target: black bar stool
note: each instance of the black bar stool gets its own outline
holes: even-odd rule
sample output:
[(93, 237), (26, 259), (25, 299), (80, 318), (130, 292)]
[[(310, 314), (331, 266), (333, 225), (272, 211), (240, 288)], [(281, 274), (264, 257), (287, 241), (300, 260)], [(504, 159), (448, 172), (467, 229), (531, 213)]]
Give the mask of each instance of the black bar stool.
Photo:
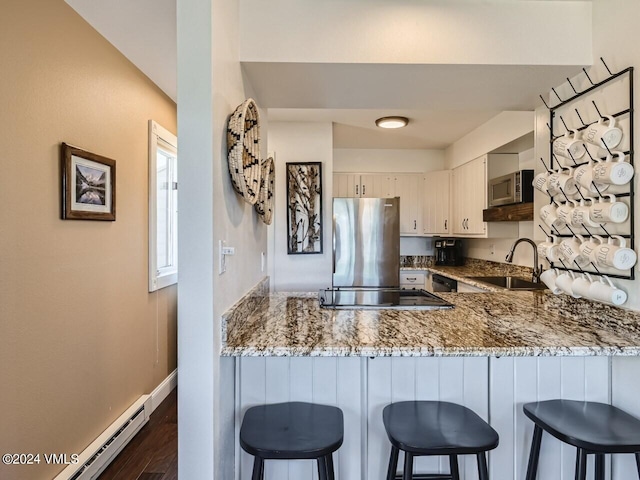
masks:
[[(392, 445), (387, 476), (387, 480), (440, 479), (460, 480), (457, 455), (476, 454), (480, 480), (488, 480), (486, 452), (498, 447), (499, 437), (495, 430), (470, 409), (454, 403), (437, 401), (406, 401), (389, 404), (383, 409), (383, 420), (387, 435)], [(449, 456), (450, 474), (427, 474), (413, 475), (413, 457), (418, 456), (443, 456)], [(396, 476), (399, 450), (404, 452), (403, 476)]]
[(334, 480), (334, 471), (332, 453), (342, 445), (344, 428), (342, 411), (336, 407), (300, 402), (289, 402), (252, 407), (247, 410), (243, 419), (240, 432), (240, 443), (242, 448), (254, 457), (252, 480), (264, 480), (264, 460), (278, 459), (282, 460), (317, 459), (319, 480)]
[(587, 454), (595, 454), (595, 480), (605, 480), (604, 455), (611, 453), (634, 453), (640, 478), (640, 421), (617, 407), (602, 403), (566, 400), (551, 400), (525, 404), (523, 408), (525, 415), (535, 423), (533, 438), (527, 471), (526, 480), (536, 479), (543, 430), (565, 443), (577, 447), (575, 480), (585, 480), (587, 471)]

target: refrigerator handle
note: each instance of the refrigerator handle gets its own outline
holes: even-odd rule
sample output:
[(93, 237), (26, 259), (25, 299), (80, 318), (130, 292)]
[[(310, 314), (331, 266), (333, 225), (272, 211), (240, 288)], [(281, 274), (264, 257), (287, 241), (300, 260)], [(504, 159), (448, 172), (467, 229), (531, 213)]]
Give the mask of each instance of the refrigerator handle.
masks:
[(335, 216), (332, 219), (333, 232), (332, 247), (332, 273), (335, 274), (336, 270), (336, 241), (337, 229), (336, 231), (337, 226)]

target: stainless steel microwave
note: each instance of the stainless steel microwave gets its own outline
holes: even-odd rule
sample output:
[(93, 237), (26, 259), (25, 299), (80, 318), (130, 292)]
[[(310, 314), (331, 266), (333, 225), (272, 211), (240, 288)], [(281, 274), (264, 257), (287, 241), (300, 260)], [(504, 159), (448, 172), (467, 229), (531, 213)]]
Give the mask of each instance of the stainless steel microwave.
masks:
[(534, 170), (521, 170), (516, 172), (489, 180), (488, 191), (488, 201), (489, 207), (492, 207), (519, 203), (533, 202), (533, 188), (532, 183), (534, 175)]

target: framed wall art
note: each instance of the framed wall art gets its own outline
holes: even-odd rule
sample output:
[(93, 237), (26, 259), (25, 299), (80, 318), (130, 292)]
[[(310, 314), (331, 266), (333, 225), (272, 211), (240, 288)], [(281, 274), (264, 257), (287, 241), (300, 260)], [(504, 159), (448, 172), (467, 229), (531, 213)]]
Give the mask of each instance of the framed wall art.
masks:
[(323, 253), (322, 208), (322, 185), (321, 162), (307, 162), (303, 163), (286, 163), (287, 181), (287, 236), (288, 254), (319, 254)]
[(61, 175), (62, 191), (62, 219), (115, 221), (116, 203), (116, 191), (115, 187), (116, 165), (114, 160), (62, 143)]

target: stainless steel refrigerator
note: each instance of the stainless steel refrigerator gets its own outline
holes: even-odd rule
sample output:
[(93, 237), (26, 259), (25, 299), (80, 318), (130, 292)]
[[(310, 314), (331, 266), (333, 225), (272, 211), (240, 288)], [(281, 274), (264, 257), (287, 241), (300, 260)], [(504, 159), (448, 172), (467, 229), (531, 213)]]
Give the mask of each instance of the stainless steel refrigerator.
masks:
[(399, 206), (400, 198), (333, 198), (333, 287), (399, 287), (400, 238), (399, 223)]

